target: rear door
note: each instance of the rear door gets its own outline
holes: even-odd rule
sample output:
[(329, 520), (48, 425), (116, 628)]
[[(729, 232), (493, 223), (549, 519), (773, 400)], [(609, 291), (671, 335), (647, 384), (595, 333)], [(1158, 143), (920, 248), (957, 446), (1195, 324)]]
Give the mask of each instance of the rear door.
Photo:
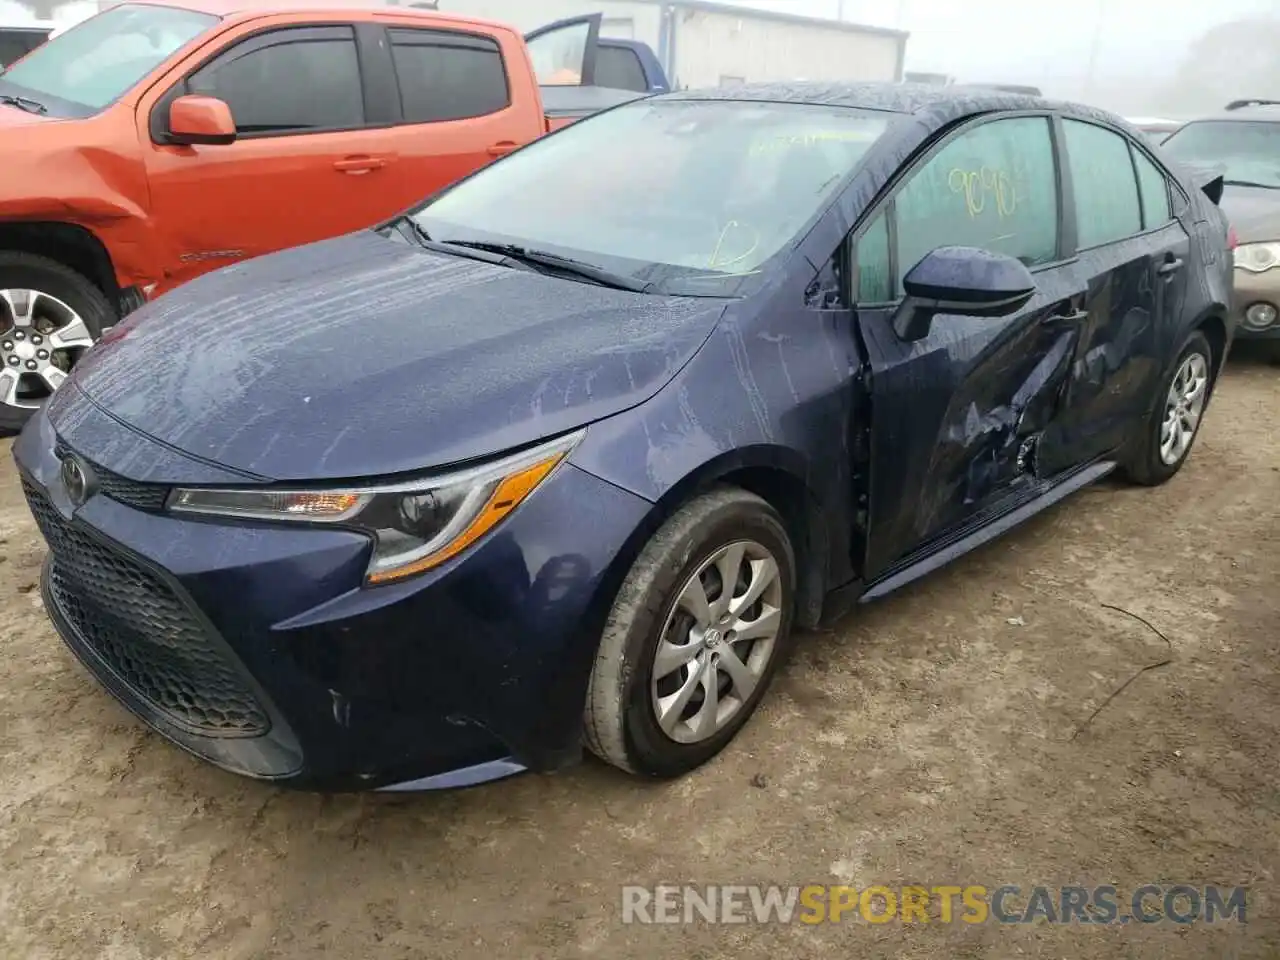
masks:
[(369, 44), (367, 62), (377, 80), (379, 97), (387, 101), (394, 116), (393, 124), (378, 136), (398, 161), (384, 181), (383, 217), (411, 206), (543, 134), (545, 127), (537, 92), (525, 62), (519, 35), (509, 31), (484, 32), (478, 27), (463, 30), (444, 23), (427, 26), (408, 20), (400, 23), (368, 26), (383, 39)]
[(1043, 452), (1043, 462), (1049, 470), (1105, 455), (1121, 445), (1134, 421), (1144, 414), (1163, 366), (1161, 330), (1177, 324), (1186, 295), (1190, 237), (1172, 212), (1170, 186), (1164, 174), (1140, 145), (1109, 127), (1074, 119), (1062, 120), (1066, 193), (1073, 209), (1080, 271), (1088, 286), (1080, 341), (1065, 399), (1064, 412)]
[[(139, 115), (149, 124), (144, 145), (152, 201), (151, 212), (171, 246), (165, 288), (227, 263), (348, 232), (375, 222), (384, 206), (388, 177), (397, 159), (373, 128), (384, 120), (366, 96), (353, 23), (296, 23), (248, 32), (192, 67), (150, 107), (145, 100)], [(230, 145), (184, 146), (165, 143), (169, 102), (186, 93), (212, 95), (228, 103), (238, 130), (238, 140)]]
[[(1061, 411), (1062, 394), (1079, 335), (1085, 281), (1064, 254), (1065, 235), (1059, 216), (1059, 181), (1053, 121), (1047, 114), (1029, 113), (975, 121), (946, 136), (911, 170), (860, 231), (852, 270), (858, 326), (868, 353), (871, 412), (869, 437), (870, 495), (864, 574), (868, 582), (910, 562), (913, 552), (966, 532), (1040, 490), (1037, 444)], [(894, 333), (891, 320), (902, 297), (902, 277), (932, 249), (949, 244), (976, 247), (1017, 257), (1031, 269), (1039, 291), (1023, 310), (1010, 317), (992, 319), (939, 315), (925, 340), (903, 343)]]

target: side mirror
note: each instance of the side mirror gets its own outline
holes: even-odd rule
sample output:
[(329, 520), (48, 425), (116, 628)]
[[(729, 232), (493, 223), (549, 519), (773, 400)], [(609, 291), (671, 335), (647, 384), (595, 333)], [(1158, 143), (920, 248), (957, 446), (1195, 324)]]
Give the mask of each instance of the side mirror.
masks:
[(934, 315), (951, 314), (980, 317), (1008, 316), (1022, 308), (1036, 292), (1036, 284), (1027, 267), (1011, 257), (974, 247), (937, 247), (910, 270), (903, 280), (905, 298), (893, 317), (893, 328), (899, 338), (909, 342), (927, 337)]
[(228, 104), (218, 98), (202, 95), (187, 95), (175, 99), (169, 106), (168, 140), (172, 143), (186, 145), (226, 145), (234, 142), (237, 137), (235, 123)]

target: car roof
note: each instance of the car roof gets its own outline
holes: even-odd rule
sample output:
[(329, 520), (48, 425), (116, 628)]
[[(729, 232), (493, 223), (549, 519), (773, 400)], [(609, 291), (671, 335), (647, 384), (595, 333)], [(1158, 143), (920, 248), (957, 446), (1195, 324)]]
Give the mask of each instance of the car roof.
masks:
[(1231, 110), (1221, 111), (1211, 115), (1197, 118), (1195, 120), (1273, 122), (1280, 122), (1280, 105), (1250, 105)]
[(280, 13), (304, 13), (313, 12), (329, 14), (347, 12), (357, 15), (367, 15), (371, 12), (435, 22), (482, 24), (495, 27), (507, 25), (468, 16), (425, 9), (394, 5), (386, 0), (123, 0), (128, 5), (147, 5), (179, 8), (221, 17), (242, 17), (263, 16)]
[(834, 83), (790, 81), (745, 84), (727, 88), (682, 91), (662, 96), (656, 99), (782, 102), (836, 106), (913, 115), (928, 113), (939, 114), (952, 119), (994, 111), (1049, 109), (1081, 119), (1101, 120), (1123, 128), (1132, 127), (1118, 115), (1080, 104), (997, 90), (984, 86), (963, 84), (939, 85), (911, 83), (874, 82), (848, 82)]

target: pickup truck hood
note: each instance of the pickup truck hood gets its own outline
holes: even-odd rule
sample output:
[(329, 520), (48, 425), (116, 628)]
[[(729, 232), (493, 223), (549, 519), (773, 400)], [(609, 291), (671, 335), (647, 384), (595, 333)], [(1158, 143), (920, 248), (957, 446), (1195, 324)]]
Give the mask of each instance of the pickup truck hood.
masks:
[(458, 463), (549, 437), (640, 404), (661, 389), (705, 342), (724, 310), (724, 301), (643, 295), (425, 251), (415, 244), (367, 231), (263, 257), (208, 274), (145, 306), (113, 329), (78, 364), (70, 380), (108, 415), (184, 454), (264, 479), (294, 480), (378, 477)]
[(10, 104), (0, 103), (0, 131), (53, 122), (49, 117), (33, 113)]

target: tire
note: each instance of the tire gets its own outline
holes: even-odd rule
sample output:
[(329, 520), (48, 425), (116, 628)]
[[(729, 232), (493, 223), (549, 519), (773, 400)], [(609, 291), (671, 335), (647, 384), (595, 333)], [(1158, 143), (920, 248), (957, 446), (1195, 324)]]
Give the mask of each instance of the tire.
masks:
[[(101, 290), (80, 273), (50, 258), (14, 251), (0, 251), (0, 291), (34, 291), (46, 299), (37, 299), (30, 331), (16, 326), (10, 301), (0, 295), (0, 435), (17, 433), (53, 390), (43, 378), (26, 370), (26, 363), (45, 363), (35, 357), (18, 356), (17, 350), (28, 349), (35, 339), (44, 337), (57, 324), (68, 330), (71, 316), (79, 319), (84, 332), (73, 339), (79, 346), (56, 350), (52, 354), (58, 367), (64, 371), (69, 370), (88, 345), (98, 339), (104, 329), (116, 321), (117, 313)], [(22, 375), (16, 404), (10, 398), (11, 378), (15, 358)], [(22, 337), (27, 347), (19, 345), (14, 337)]]
[[(719, 487), (690, 501), (671, 516), (644, 547), (618, 592), (606, 624), (590, 680), (584, 716), (584, 739), (589, 750), (611, 765), (639, 775), (668, 778), (687, 773), (714, 757), (729, 743), (754, 712), (787, 651), (794, 614), (796, 567), (793, 547), (781, 517), (766, 501), (737, 488)], [(720, 570), (730, 568), (739, 547), (750, 562), (739, 564), (740, 578), (732, 599), (741, 603), (747, 585), (764, 584), (760, 600), (727, 616), (743, 629), (778, 625), (771, 641), (698, 628), (679, 596), (697, 575), (713, 610), (726, 598), (719, 592)], [(654, 697), (673, 697), (676, 689), (693, 688), (686, 712), (701, 703), (703, 709), (686, 722), (677, 721), (664, 732)], [(693, 661), (671, 672), (657, 670), (655, 659), (664, 633), (672, 639), (689, 641), (689, 650), (701, 650)], [(712, 715), (707, 703), (707, 676), (714, 676), (722, 722), (698, 724)], [(727, 671), (743, 666), (756, 680), (741, 689)], [(777, 580), (767, 580), (768, 564), (754, 565), (770, 556), (776, 565)]]
[[(1198, 330), (1192, 332), (1184, 342), (1174, 361), (1161, 379), (1150, 409), (1139, 424), (1129, 452), (1122, 464), (1122, 470), (1127, 479), (1139, 485), (1154, 486), (1168, 481), (1180, 470), (1190, 453), (1207, 408), (1215, 377), (1212, 351), (1204, 334)], [(1165, 421), (1171, 408), (1170, 394), (1175, 380), (1187, 370), (1187, 365), (1196, 363), (1193, 357), (1198, 357), (1204, 371), (1204, 380), (1201, 389), (1203, 394), (1202, 401), (1189, 438), (1172, 462), (1166, 461), (1161, 449)]]

